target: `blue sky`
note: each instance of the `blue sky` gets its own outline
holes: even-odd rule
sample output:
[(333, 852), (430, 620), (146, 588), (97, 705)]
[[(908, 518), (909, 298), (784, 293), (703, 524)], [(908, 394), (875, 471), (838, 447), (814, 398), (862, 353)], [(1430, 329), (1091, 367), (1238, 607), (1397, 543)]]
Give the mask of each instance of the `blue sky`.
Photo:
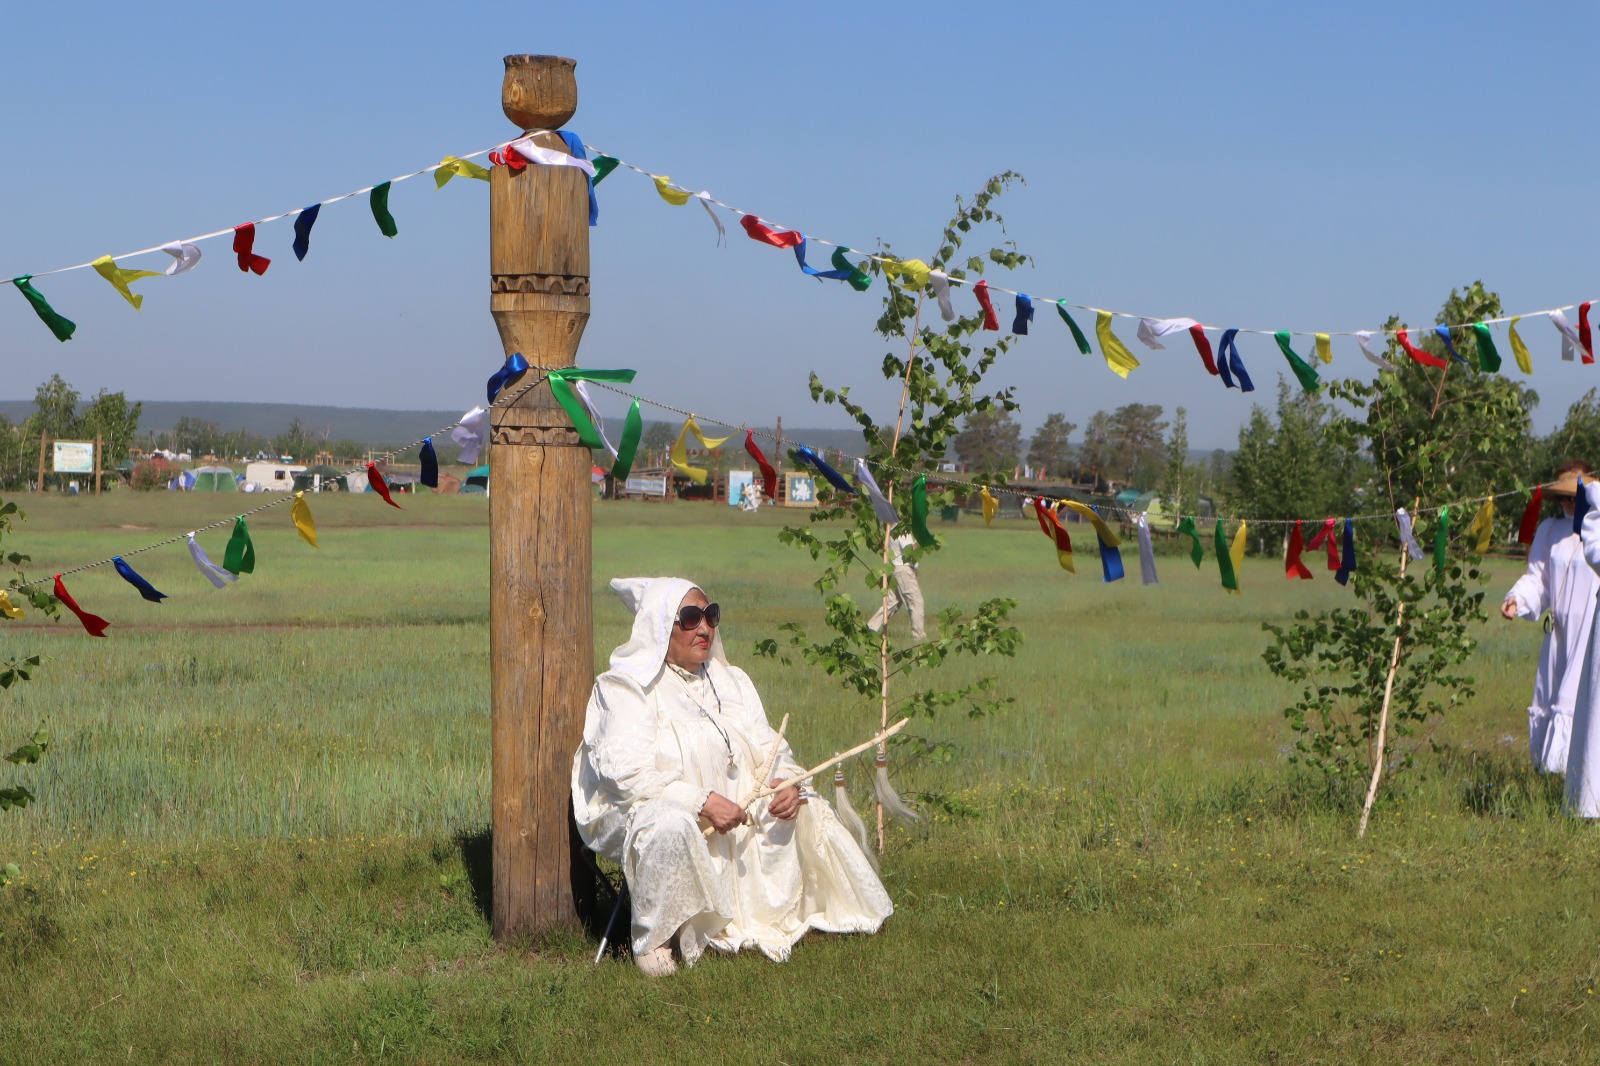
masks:
[[(1060, 4), (336, 5), (289, 2), (262, 7), (206, 3), (29, 5), (10, 8), (0, 49), (9, 85), (0, 247), (6, 277), (70, 265), (278, 213), (503, 141), (515, 133), (498, 110), (503, 54), (541, 51), (577, 58), (581, 105), (571, 128), (626, 160), (823, 239), (928, 257), (954, 198), (1008, 168), (1028, 181), (1001, 201), (1011, 239), (1038, 261), (1010, 285), (1038, 296), (1229, 326), (1329, 330), (1378, 328), (1389, 313), (1429, 323), (1448, 290), (1481, 277), (1516, 313), (1600, 296), (1587, 268), (1598, 225), (1587, 213), (1597, 152), (1589, 121), (1600, 10), (1591, 4)], [(289, 222), (262, 227), (256, 249), (275, 260), (265, 278), (240, 274), (225, 239), (204, 242), (202, 266), (184, 277), (143, 281), (144, 311), (135, 312), (90, 270), (38, 280), (41, 291), (80, 327), (70, 343), (56, 343), (16, 292), (0, 293), (0, 398), (25, 398), (54, 371), (88, 394), (103, 387), (150, 399), (209, 399), (466, 409), (502, 358), (487, 304), (487, 186), (410, 180), (390, 198), (400, 236), (383, 239), (361, 200), (324, 209), (305, 263), (293, 260)], [(885, 345), (871, 332), (880, 294), (803, 278), (788, 254), (750, 242), (732, 223), (726, 249), (698, 207), (668, 207), (641, 176), (620, 171), (601, 186), (602, 224), (593, 231), (594, 313), (579, 356), (583, 365), (637, 368), (640, 394), (732, 422), (842, 425), (808, 399), (807, 373), (856, 388), (887, 415), (894, 396), (877, 375)], [(1282, 361), (1269, 337), (1241, 339), (1260, 392), (1247, 398), (1208, 377), (1185, 339), (1149, 353), (1118, 325), (1145, 365), (1124, 382), (1075, 349), (1061, 323), (1043, 314), (994, 377), (1019, 388), (1027, 428), (1057, 410), (1081, 425), (1094, 410), (1135, 402), (1187, 407), (1195, 447), (1232, 446), (1255, 397), (1269, 403)], [(1521, 327), (1534, 352), (1541, 430), (1600, 377), (1600, 367), (1560, 364), (1555, 330), (1535, 320)], [(1332, 375), (1367, 375), (1353, 341), (1336, 339)], [(121, 264), (162, 269), (165, 256)]]

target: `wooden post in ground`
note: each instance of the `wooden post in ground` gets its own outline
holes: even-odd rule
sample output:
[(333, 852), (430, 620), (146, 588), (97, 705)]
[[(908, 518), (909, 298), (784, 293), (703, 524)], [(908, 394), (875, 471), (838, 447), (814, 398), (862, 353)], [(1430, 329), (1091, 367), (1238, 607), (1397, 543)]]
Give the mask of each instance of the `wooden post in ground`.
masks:
[[(581, 924), (594, 889), (571, 819), (570, 772), (593, 679), (589, 452), (544, 383), (492, 411), (490, 444), (493, 935), (503, 941)], [(589, 314), (588, 176), (579, 168), (533, 164), (519, 171), (496, 165), (491, 175), (491, 309), (507, 355), (520, 352), (532, 367), (571, 367)], [(566, 125), (577, 108), (575, 61), (555, 56), (506, 56), (502, 103), (505, 115), (522, 130), (556, 130)], [(511, 381), (502, 395), (515, 394), (541, 373), (536, 368)], [(535, 143), (554, 151), (568, 151), (555, 133), (542, 133)]]
[(42, 495), (45, 491), (45, 479), (46, 457), (49, 440), (48, 435), (41, 431), (41, 438), (38, 465), (38, 473), (35, 494)]
[(97, 432), (94, 444), (93, 464), (94, 470), (94, 484), (93, 495), (98, 498), (101, 493), (101, 469), (103, 445), (102, 436)]

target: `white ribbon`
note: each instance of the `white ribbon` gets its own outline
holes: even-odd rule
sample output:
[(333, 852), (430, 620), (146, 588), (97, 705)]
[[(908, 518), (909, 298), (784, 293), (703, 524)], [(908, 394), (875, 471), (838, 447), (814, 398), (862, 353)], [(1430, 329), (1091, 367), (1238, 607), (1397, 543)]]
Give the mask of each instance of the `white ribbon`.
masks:
[(876, 513), (880, 520), (892, 527), (899, 521), (898, 515), (891, 503), (885, 497), (862, 458), (855, 458), (854, 470), (856, 478), (866, 491), (873, 504)]
[(1397, 370), (1396, 366), (1376, 352), (1371, 345), (1374, 334), (1374, 331), (1357, 331), (1354, 335), (1363, 354), (1369, 361), (1383, 369), (1393, 371)]
[(532, 137), (524, 137), (505, 145), (530, 162), (553, 166), (569, 166), (578, 168), (593, 178), (595, 171), (592, 163), (567, 153), (541, 147), (534, 143)]
[(587, 387), (587, 383), (581, 379), (572, 383), (576, 386), (576, 391), (584, 403), (606, 449), (612, 456), (614, 460), (619, 458), (618, 450), (610, 441), (606, 433), (603, 419)]
[(461, 451), (458, 459), (459, 463), (476, 465), (484, 439), (486, 412), (483, 407), (475, 407), (461, 417), (460, 424), (451, 430), (450, 438), (461, 446)]
[(195, 565), (216, 589), (223, 589), (227, 584), (237, 580), (237, 575), (211, 562), (203, 549), (196, 540), (196, 532), (188, 532), (187, 537), (187, 544)]
[(1137, 338), (1152, 350), (1163, 350), (1165, 346), (1159, 343), (1158, 338), (1174, 333), (1187, 330), (1198, 323), (1195, 319), (1183, 317), (1165, 319), (1141, 318), (1137, 333)]
[(1159, 584), (1147, 515), (1141, 512), (1137, 515), (1136, 522), (1138, 536), (1141, 579), (1144, 585)]
[(935, 293), (942, 319), (947, 322), (955, 320), (956, 314), (951, 301), (949, 280), (947, 276), (939, 273), (930, 273), (929, 282)]
[(199, 261), (201, 257), (201, 250), (194, 244), (174, 241), (163, 245), (160, 250), (174, 257), (175, 262), (168, 267), (165, 272), (169, 277), (191, 270)]
[(1581, 343), (1578, 332), (1561, 310), (1554, 310), (1549, 313), (1549, 319), (1561, 334), (1563, 339), (1561, 354), (1562, 360), (1570, 362), (1575, 360), (1577, 350)]
[(1424, 554), (1415, 537), (1412, 519), (1403, 507), (1396, 510), (1396, 518), (1401, 538), (1408, 552), (1413, 560), (1420, 560), (1424, 558)]
[(718, 246), (725, 246), (727, 239), (726, 230), (724, 224), (714, 209), (711, 202), (711, 194), (706, 189), (694, 194), (716, 227), (718, 234)]

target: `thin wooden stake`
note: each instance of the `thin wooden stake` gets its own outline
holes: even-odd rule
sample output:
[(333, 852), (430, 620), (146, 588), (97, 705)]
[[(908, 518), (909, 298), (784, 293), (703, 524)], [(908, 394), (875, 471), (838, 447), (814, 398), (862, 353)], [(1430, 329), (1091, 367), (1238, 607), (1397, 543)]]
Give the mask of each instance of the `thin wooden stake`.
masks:
[[(1358, 829), (1358, 839), (1364, 838), (1373, 805), (1384, 767), (1384, 756), (1387, 724), (1393, 689), (1403, 638), (1403, 622), (1406, 604), (1403, 599), (1397, 606), (1395, 618), (1395, 636), (1386, 681), (1377, 737), (1373, 757), (1373, 771), (1366, 794)], [(1409, 553), (1402, 543), (1400, 561), (1400, 578), (1403, 583), (1409, 560)], [(1418, 505), (1414, 500), (1413, 513)]]

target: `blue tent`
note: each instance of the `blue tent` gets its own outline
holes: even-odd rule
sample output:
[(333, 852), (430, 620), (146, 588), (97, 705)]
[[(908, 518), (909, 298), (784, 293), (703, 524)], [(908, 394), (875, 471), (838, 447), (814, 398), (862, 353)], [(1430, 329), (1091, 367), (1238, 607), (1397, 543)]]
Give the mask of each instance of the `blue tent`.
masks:
[(490, 469), (488, 465), (483, 465), (475, 468), (464, 478), (460, 490), (460, 494), (488, 494), (488, 486)]

